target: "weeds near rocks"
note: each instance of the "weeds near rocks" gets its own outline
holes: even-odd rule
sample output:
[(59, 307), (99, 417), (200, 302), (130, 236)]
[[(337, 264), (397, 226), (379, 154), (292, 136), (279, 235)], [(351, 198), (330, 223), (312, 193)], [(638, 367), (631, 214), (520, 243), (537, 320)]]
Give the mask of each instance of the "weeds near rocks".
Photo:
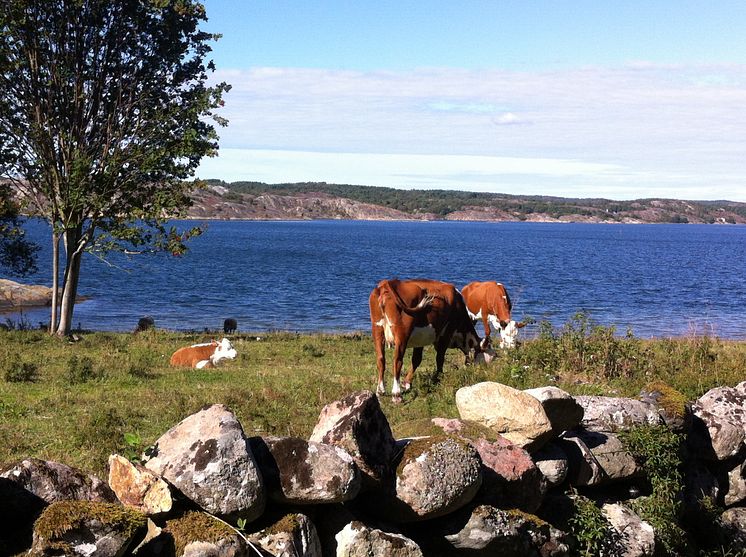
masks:
[(676, 556), (683, 554), (687, 546), (687, 535), (679, 523), (682, 517), (681, 494), (683, 487), (683, 477), (681, 472), (683, 436), (674, 433), (665, 425), (636, 427), (626, 432), (619, 432), (620, 438), (629, 452), (637, 459), (644, 471), (651, 488), (651, 494), (645, 497), (641, 497), (631, 502), (631, 506), (638, 515), (653, 526), (656, 532), (656, 538), (662, 547), (662, 555)]
[(572, 497), (574, 508), (574, 512), (568, 523), (570, 532), (578, 543), (578, 555), (582, 557), (617, 557), (623, 554), (620, 535), (610, 524), (600, 508), (591, 500), (574, 492)]

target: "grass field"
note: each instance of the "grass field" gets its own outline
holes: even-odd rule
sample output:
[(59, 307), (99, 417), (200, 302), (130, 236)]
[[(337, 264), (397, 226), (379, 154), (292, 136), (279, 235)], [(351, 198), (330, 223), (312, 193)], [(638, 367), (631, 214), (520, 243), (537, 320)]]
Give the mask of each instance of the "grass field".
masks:
[[(301, 335), (286, 333), (239, 334), (231, 337), (239, 356), (218, 369), (197, 370), (169, 368), (168, 359), (178, 347), (211, 339), (209, 335), (150, 331), (140, 334), (88, 333), (74, 345), (39, 331), (0, 331), (0, 463), (31, 457), (56, 460), (105, 477), (107, 457), (113, 452), (133, 454), (155, 441), (165, 431), (206, 404), (223, 403), (236, 413), (248, 435), (309, 436), (324, 405), (359, 389), (376, 389), (375, 355), (369, 334), (329, 335)], [(382, 407), (392, 425), (429, 416), (456, 417), (455, 391), (462, 386), (486, 380), (503, 382), (519, 388), (554, 384), (574, 394), (605, 394), (615, 396), (636, 396), (643, 386), (658, 380), (682, 392), (689, 401), (718, 385), (734, 385), (746, 378), (746, 343), (724, 341), (707, 337), (649, 340), (616, 335), (613, 328), (599, 327), (580, 314), (560, 329), (542, 323), (540, 336), (502, 353), (490, 366), (465, 366), (461, 352), (449, 351), (443, 377), (434, 381), (434, 350), (428, 348), (411, 390), (400, 405), (383, 396)], [(391, 378), (387, 372), (386, 385), (390, 390)]]

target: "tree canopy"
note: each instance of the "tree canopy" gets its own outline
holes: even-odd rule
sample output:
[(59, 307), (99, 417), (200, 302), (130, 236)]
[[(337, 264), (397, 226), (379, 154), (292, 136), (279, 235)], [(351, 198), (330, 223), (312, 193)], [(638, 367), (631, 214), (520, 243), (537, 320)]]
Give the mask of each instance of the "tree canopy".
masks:
[(208, 75), (215, 67), (205, 59), (218, 36), (199, 30), (199, 24), (207, 19), (203, 5), (193, 0), (4, 0), (0, 25), (0, 175), (10, 180), (32, 211), (48, 220), (53, 228), (53, 285), (56, 291), (60, 238), (66, 251), (58, 334), (69, 333), (83, 250), (167, 250), (180, 253), (189, 234), (167, 226), (165, 218), (179, 215), (189, 204), (190, 179), (203, 156), (214, 154), (218, 146), (215, 125), (227, 123), (214, 114), (229, 87), (226, 83), (208, 84)]

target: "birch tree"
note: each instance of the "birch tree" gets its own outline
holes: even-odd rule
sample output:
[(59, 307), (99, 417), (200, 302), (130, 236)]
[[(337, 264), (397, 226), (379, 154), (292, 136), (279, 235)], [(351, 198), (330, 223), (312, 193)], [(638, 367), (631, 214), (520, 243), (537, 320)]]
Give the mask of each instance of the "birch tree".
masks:
[(203, 5), (193, 0), (1, 0), (0, 26), (0, 176), (10, 181), (27, 206), (51, 224), (53, 301), (50, 330), (64, 336), (70, 333), (84, 251), (104, 253), (116, 250), (183, 252), (185, 240), (197, 230), (182, 232), (167, 224), (167, 218), (180, 215), (189, 205), (190, 181), (202, 157), (216, 154), (217, 146), (216, 126), (227, 123), (214, 113), (229, 87), (226, 83), (209, 84), (208, 79), (215, 66), (206, 59), (217, 36), (200, 30), (199, 25), (207, 19)]

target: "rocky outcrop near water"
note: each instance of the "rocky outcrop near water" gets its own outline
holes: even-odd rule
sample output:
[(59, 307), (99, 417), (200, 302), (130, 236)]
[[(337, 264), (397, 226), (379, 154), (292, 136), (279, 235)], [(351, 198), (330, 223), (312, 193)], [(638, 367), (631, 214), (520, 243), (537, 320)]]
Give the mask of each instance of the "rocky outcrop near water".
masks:
[[(522, 392), (497, 383), (467, 386), (456, 393), (462, 418), (435, 418), (403, 423), (392, 430), (375, 394), (364, 390), (323, 407), (311, 438), (247, 437), (243, 426), (228, 408), (217, 403), (187, 417), (160, 437), (140, 465), (113, 454), (109, 461), (109, 484), (63, 464), (30, 459), (0, 469), (0, 542), (11, 554), (29, 550), (29, 555), (163, 556), (225, 555), (326, 556), (569, 556), (579, 553), (578, 531), (572, 528), (581, 499), (593, 507), (608, 534), (610, 555), (653, 556), (667, 538), (639, 512), (652, 489), (646, 466), (627, 444), (625, 435), (643, 428), (667, 428), (655, 403), (612, 397), (573, 397), (555, 388)], [(692, 403), (683, 437), (690, 448), (682, 464), (681, 514), (702, 523), (706, 508), (710, 519), (703, 539), (735, 548), (746, 540), (746, 455), (745, 428), (746, 381), (737, 386), (713, 389)], [(504, 407), (529, 403), (537, 428), (531, 429), (526, 419), (506, 421)]]
[(16, 310), (22, 308), (51, 306), (52, 292), (52, 288), (39, 285), (28, 285), (5, 279), (0, 279), (0, 311)]

